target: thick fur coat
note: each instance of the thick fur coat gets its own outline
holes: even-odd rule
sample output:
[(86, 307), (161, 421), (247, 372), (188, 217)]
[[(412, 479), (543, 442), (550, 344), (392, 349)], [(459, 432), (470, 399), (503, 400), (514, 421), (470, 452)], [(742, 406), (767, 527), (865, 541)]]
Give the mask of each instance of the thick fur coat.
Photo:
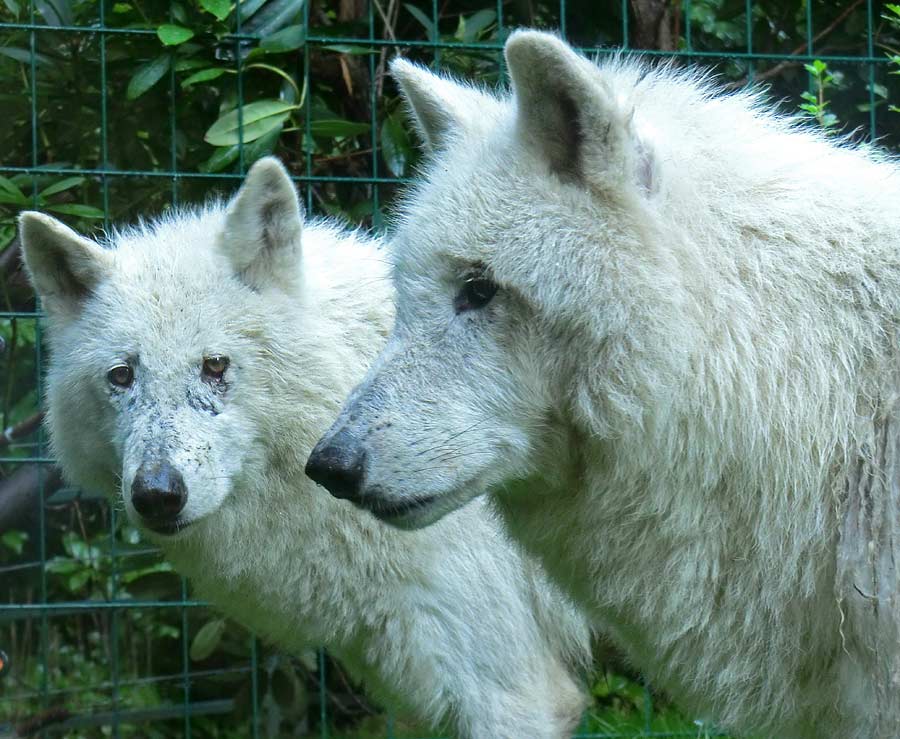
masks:
[[(900, 639), (896, 556), (900, 556), (898, 488), (898, 322), (900, 318), (900, 167), (871, 148), (843, 143), (772, 113), (755, 93), (719, 94), (703, 75), (619, 58), (594, 65), (551, 34), (520, 31), (505, 46), (513, 94), (494, 96), (399, 60), (392, 67), (432, 153), (430, 161), (403, 208), (391, 246), (398, 296), (397, 321), (388, 344), (317, 449), (340, 437), (362, 439), (367, 464), (361, 503), (382, 519), (409, 529), (428, 525), (488, 487), (514, 536), (533, 552), (654, 683), (670, 692), (684, 707), (737, 732), (797, 738), (900, 736)], [(419, 464), (420, 445), (445, 447), (440, 468)]]
[[(27, 267), (45, 308), (50, 357), (47, 379), (48, 422), (54, 452), (71, 481), (107, 491), (191, 582), (200, 596), (280, 647), (293, 652), (324, 644), (383, 700), (435, 724), (448, 721), (457, 736), (478, 739), (569, 736), (585, 704), (577, 671), (589, 655), (586, 621), (506, 537), (496, 516), (480, 501), (429, 531), (406, 533), (386, 527), (349, 504), (327, 497), (303, 473), (304, 462), (316, 439), (383, 343), (393, 315), (393, 295), (384, 258), (376, 243), (318, 220), (303, 225), (294, 188), (277, 160), (256, 163), (232, 203), (174, 215), (111, 235), (105, 249), (47, 216), (26, 212), (20, 224)], [(188, 496), (171, 535), (155, 534), (133, 505), (133, 480), (149, 461), (179, 470)], [(219, 376), (207, 372), (210, 356), (228, 368)]]

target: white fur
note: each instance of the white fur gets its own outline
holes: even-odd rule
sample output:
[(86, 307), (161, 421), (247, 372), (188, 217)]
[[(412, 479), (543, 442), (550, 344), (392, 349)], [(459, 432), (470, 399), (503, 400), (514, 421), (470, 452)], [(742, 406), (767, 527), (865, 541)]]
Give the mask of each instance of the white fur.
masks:
[[(329, 498), (303, 475), (303, 464), (313, 443), (383, 343), (393, 312), (392, 289), (378, 244), (318, 220), (302, 230), (296, 195), (282, 167), (272, 159), (257, 163), (227, 210), (218, 204), (200, 212), (172, 214), (156, 222), (112, 235), (105, 251), (41, 213), (21, 217), (26, 264), (46, 306), (51, 357), (47, 379), (48, 421), (55, 453), (70, 480), (121, 496), (130, 519), (142, 524), (130, 501), (131, 480), (143, 459), (164, 457), (184, 474), (189, 499), (175, 536), (149, 535), (203, 596), (229, 615), (289, 652), (324, 644), (391, 706), (409, 710), (434, 724), (448, 721), (458, 736), (479, 739), (569, 736), (585, 704), (577, 674), (588, 653), (588, 631), (584, 620), (505, 536), (491, 511), (478, 502), (429, 531), (406, 534), (381, 525), (352, 506)], [(209, 354), (225, 354), (231, 362), (220, 385), (200, 380), (200, 364)], [(105, 379), (108, 368), (127, 360), (136, 368), (133, 387), (115, 390)]]
[[(686, 707), (739, 732), (786, 737), (900, 737), (900, 590), (893, 556), (900, 553), (900, 513), (896, 501), (897, 380), (900, 309), (900, 168), (881, 154), (824, 137), (765, 109), (758, 94), (721, 95), (699, 74), (619, 58), (595, 66), (552, 35), (520, 31), (506, 45), (513, 96), (499, 97), (441, 79), (400, 60), (392, 66), (419, 125), (435, 147), (421, 182), (408, 197), (392, 244), (399, 309), (392, 337), (324, 440), (342, 429), (366, 441), (365, 497), (376, 516), (415, 500), (422, 504), (404, 516), (380, 516), (406, 529), (427, 525), (489, 487), (512, 532), (616, 640), (653, 683), (667, 690)], [(456, 312), (453, 306), (474, 273), (499, 284), (499, 292), (484, 308)], [(444, 450), (437, 463), (422, 464), (422, 447)]]

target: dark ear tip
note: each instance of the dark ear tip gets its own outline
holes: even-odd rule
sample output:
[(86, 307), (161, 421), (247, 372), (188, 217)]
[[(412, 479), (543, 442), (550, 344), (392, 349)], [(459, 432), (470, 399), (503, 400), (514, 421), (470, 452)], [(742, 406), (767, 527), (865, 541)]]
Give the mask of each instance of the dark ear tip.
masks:
[(411, 96), (415, 95), (417, 90), (422, 87), (429, 89), (433, 87), (436, 75), (432, 71), (397, 55), (390, 63), (389, 68), (390, 74), (404, 97), (409, 100)]
[(41, 234), (50, 231), (54, 231), (58, 229), (58, 221), (53, 217), (37, 211), (24, 211), (18, 215), (18, 225), (20, 238), (25, 243)]
[(255, 193), (248, 202), (256, 202), (259, 197), (275, 198), (281, 201), (298, 201), (296, 188), (287, 169), (279, 159), (273, 156), (268, 156), (256, 161), (248, 171), (236, 201), (243, 201), (241, 193)]
[(540, 60), (545, 60), (562, 55), (574, 55), (574, 51), (559, 37), (550, 33), (528, 29), (514, 31), (507, 40), (504, 50), (507, 61), (510, 65), (532, 64)]
[(394, 79), (399, 81), (408, 77), (416, 73), (420, 69), (417, 65), (403, 57), (398, 55), (393, 58), (389, 64), (389, 70), (391, 75)]
[(271, 181), (278, 180), (290, 180), (289, 173), (283, 164), (277, 157), (271, 156), (266, 156), (253, 163), (247, 173), (247, 179), (258, 178)]
[(35, 224), (46, 221), (47, 216), (37, 211), (27, 210), (21, 212), (18, 216), (19, 227), (24, 228), (31, 224)]

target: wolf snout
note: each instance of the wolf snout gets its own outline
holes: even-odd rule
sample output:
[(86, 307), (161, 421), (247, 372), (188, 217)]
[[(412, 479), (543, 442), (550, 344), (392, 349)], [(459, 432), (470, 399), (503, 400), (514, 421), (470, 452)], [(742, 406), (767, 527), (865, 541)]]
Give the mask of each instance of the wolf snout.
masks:
[(341, 430), (335, 434), (327, 436), (320, 440), (311, 453), (305, 468), (305, 474), (318, 484), (326, 488), (334, 497), (355, 502), (359, 502), (364, 476), (365, 450), (361, 442), (347, 430)]
[(137, 513), (151, 525), (168, 524), (174, 522), (187, 503), (187, 489), (182, 474), (167, 461), (145, 462), (139, 467), (131, 486), (131, 498), (132, 504)]

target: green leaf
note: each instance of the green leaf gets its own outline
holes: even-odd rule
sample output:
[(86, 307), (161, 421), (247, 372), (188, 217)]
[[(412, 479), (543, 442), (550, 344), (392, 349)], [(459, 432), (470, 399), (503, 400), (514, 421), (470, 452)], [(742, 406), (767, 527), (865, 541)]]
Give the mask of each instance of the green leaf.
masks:
[(275, 128), (262, 136), (245, 148), (244, 163), (248, 166), (262, 157), (273, 153), (276, 144), (281, 134), (281, 128)]
[[(284, 27), (297, 18), (304, 6), (305, 0), (245, 0), (240, 3), (242, 14), (242, 29), (247, 33), (256, 35), (261, 38)], [(257, 8), (253, 8), (255, 4)]]
[(82, 565), (78, 562), (69, 558), (57, 556), (47, 562), (46, 569), (49, 573), (64, 575), (70, 574), (81, 569)]
[(464, 39), (466, 27), (466, 22), (464, 16), (460, 14), (458, 21), (457, 29), (454, 34), (454, 38), (458, 41), (462, 42)]
[(0, 225), (0, 251), (5, 250), (14, 239), (16, 235), (16, 227), (7, 221), (2, 225)]
[(375, 49), (371, 47), (346, 44), (335, 44), (331, 45), (326, 45), (321, 47), (322, 49), (350, 55), (366, 55), (374, 53)]
[(209, 657), (215, 650), (219, 644), (226, 628), (226, 623), (224, 619), (216, 619), (205, 624), (200, 629), (194, 637), (189, 652), (191, 661), (201, 661)]
[(469, 43), (474, 42), (480, 34), (493, 24), (496, 18), (496, 11), (489, 9), (484, 9), (475, 13), (466, 20), (464, 28), (463, 41)]
[(97, 208), (91, 206), (80, 204), (62, 204), (58, 205), (49, 205), (45, 207), (49, 210), (66, 215), (71, 215), (83, 218), (96, 219), (100, 219), (104, 218), (104, 212)]
[(384, 119), (381, 130), (381, 146), (382, 156), (388, 168), (394, 176), (401, 177), (405, 174), (408, 162), (413, 152), (412, 146), (405, 128), (399, 116), (391, 115)]
[(54, 64), (54, 60), (45, 55), (36, 53), (32, 55), (31, 51), (26, 49), (16, 47), (0, 46), (0, 55), (5, 56), (26, 64), (30, 64), (33, 58), (35, 62), (38, 66)]
[(302, 24), (297, 24), (285, 28), (264, 38), (260, 43), (259, 49), (267, 53), (282, 53), (295, 50), (301, 48), (305, 44), (306, 34), (305, 26)]
[[(281, 133), (281, 127), (276, 127), (244, 147), (244, 165), (248, 166), (260, 158), (272, 153)], [(221, 171), (237, 160), (240, 154), (239, 145), (216, 148), (213, 154), (201, 167), (202, 171), (211, 173)]]
[(196, 59), (184, 58), (180, 53), (184, 50), (179, 50), (179, 54), (174, 64), (174, 69), (176, 72), (180, 72), (192, 70), (209, 66), (210, 61), (205, 59)]
[(220, 21), (225, 20), (231, 11), (231, 3), (227, 0), (200, 0), (200, 3), (204, 10), (216, 17)]
[(72, 22), (72, 5), (68, 3), (59, 3), (43, 0), (37, 0), (34, 4), (36, 10), (38, 10), (49, 26), (57, 26), (70, 25)]
[(151, 567), (125, 582), (125, 587), (132, 596), (144, 600), (161, 600), (168, 599), (180, 592), (180, 579), (171, 572), (161, 571), (154, 571)]
[(312, 121), (310, 125), (310, 131), (312, 135), (334, 138), (335, 137), (346, 137), (353, 136), (368, 132), (371, 129), (370, 124), (366, 123), (353, 122), (340, 119), (325, 119)]
[(116, 2), (113, 6), (113, 12), (117, 14), (124, 14), (130, 12), (133, 8), (130, 3), (120, 2)]
[(71, 556), (86, 564), (93, 564), (98, 560), (101, 554), (99, 547), (94, 545), (83, 539), (77, 533), (70, 532), (63, 537), (63, 543), (66, 550)]
[(157, 28), (157, 36), (164, 45), (169, 46), (175, 46), (183, 43), (195, 36), (193, 31), (185, 27), (172, 24), (163, 24)]
[[(146, 566), (120, 571), (120, 582), (128, 584), (147, 576), (163, 573), (170, 575), (171, 579), (178, 582), (178, 577), (169, 563), (165, 561), (154, 562)], [(131, 560), (138, 559), (136, 555), (128, 559)], [(127, 567), (132, 567), (131, 562), (129, 560)]]
[(90, 570), (87, 569), (77, 572), (68, 578), (67, 585), (68, 588), (71, 593), (75, 593), (81, 590), (90, 578), (92, 574)]
[(169, 7), (172, 18), (180, 23), (185, 24), (188, 22), (186, 11), (182, 4), (177, 2), (171, 2)]
[(242, 0), (238, 5), (242, 26), (246, 30), (246, 24), (269, 0)]
[(26, 532), (15, 530), (9, 530), (0, 535), (0, 540), (6, 548), (18, 555), (22, 553), (24, 545), (29, 538)]
[(140, 66), (136, 71), (129, 82), (126, 93), (126, 99), (131, 100), (136, 99), (153, 87), (165, 74), (169, 69), (171, 61), (168, 52)]
[(223, 68), (209, 68), (198, 71), (181, 82), (181, 87), (185, 89), (197, 83), (210, 81), (223, 75), (227, 71)]
[(66, 178), (55, 183), (46, 188), (39, 193), (39, 196), (43, 198), (49, 197), (82, 184), (85, 180), (85, 178), (80, 176), (75, 176)]
[(0, 196), (4, 196), (7, 198), (4, 202), (23, 205), (25, 206), (29, 205), (30, 200), (13, 182), (6, 177), (0, 176)]
[(236, 145), (216, 148), (208, 160), (200, 166), (200, 170), (207, 173), (213, 173), (221, 171), (237, 160), (239, 153), (239, 147)]
[(430, 40), (437, 40), (434, 23), (418, 8), (410, 4), (406, 3), (404, 5), (409, 12), (414, 16), (425, 29)]
[(19, 340), (23, 341), (24, 343), (33, 345), (36, 340), (36, 321), (26, 321), (20, 320), (18, 323), (18, 332)]
[[(204, 137), (207, 143), (217, 146), (229, 146), (237, 143), (242, 139), (244, 143), (249, 143), (280, 126), (298, 106), (274, 99), (255, 101), (240, 108), (241, 120), (239, 124), (238, 110), (232, 110), (221, 117), (209, 128)], [(239, 131), (239, 125), (242, 129), (242, 138)]]

